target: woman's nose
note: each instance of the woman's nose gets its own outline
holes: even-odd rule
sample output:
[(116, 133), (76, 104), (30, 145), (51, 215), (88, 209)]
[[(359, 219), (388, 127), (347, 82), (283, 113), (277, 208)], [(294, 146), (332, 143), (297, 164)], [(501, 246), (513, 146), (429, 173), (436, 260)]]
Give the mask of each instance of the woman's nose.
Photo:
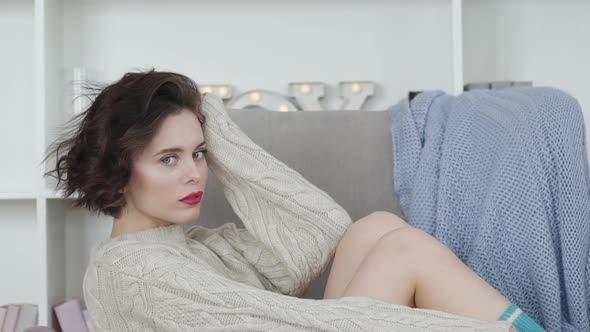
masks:
[(186, 171), (186, 175), (189, 181), (199, 182), (202, 176), (202, 174), (203, 170), (198, 161), (190, 160), (192, 161), (187, 163)]

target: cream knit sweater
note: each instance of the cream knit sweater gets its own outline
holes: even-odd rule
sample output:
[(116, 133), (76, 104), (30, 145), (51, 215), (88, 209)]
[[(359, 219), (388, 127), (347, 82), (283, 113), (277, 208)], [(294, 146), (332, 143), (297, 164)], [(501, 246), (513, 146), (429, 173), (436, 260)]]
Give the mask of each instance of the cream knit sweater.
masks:
[(83, 283), (84, 298), (97, 331), (403, 331), (508, 331), (510, 326), (508, 322), (484, 322), (436, 311), (410, 308), (360, 296), (323, 300), (299, 298), (307, 288), (326, 268), (340, 240), (352, 222), (347, 212), (328, 195), (250, 140), (229, 117), (220, 98), (207, 94), (203, 101), (203, 110), (207, 117), (204, 133), (208, 148), (207, 160), (209, 168), (223, 184), (225, 196), (246, 227), (241, 229), (231, 222), (213, 229), (195, 225), (185, 229), (181, 223), (122, 235), (102, 241), (93, 247)]

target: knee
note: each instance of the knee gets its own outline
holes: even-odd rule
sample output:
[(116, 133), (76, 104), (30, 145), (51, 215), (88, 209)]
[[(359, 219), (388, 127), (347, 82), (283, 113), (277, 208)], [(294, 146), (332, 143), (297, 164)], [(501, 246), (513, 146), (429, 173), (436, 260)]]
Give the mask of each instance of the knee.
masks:
[(357, 231), (386, 231), (391, 231), (402, 227), (409, 226), (405, 220), (394, 214), (390, 212), (384, 211), (375, 211), (353, 223), (353, 227), (355, 227)]
[(345, 246), (354, 248), (371, 247), (383, 236), (394, 230), (406, 227), (410, 227), (405, 221), (398, 216), (392, 213), (384, 211), (376, 211), (360, 219), (352, 224), (348, 229), (340, 243), (338, 248)]
[(435, 238), (427, 233), (417, 228), (411, 227), (406, 227), (389, 232), (381, 237), (375, 245), (375, 250), (386, 255), (395, 255), (405, 257), (410, 261), (415, 262), (423, 262), (442, 259), (451, 254), (449, 249)]

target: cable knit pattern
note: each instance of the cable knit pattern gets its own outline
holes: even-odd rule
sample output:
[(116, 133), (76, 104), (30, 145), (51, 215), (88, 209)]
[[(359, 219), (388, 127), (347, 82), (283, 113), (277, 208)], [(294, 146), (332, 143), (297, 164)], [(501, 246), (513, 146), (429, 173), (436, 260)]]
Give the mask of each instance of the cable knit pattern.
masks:
[(187, 228), (180, 224), (150, 229), (103, 240), (93, 247), (83, 285), (84, 297), (97, 331), (402, 331), (508, 331), (511, 325), (506, 322), (484, 322), (437, 311), (411, 308), (360, 296), (323, 300), (298, 298), (326, 268), (346, 230), (352, 223), (347, 212), (326, 193), (252, 142), (228, 116), (220, 98), (205, 94), (203, 107), (207, 120), (203, 128), (209, 151), (207, 158), (209, 168), (219, 178), (228, 201), (246, 227), (240, 228), (229, 222), (212, 230), (195, 224)]

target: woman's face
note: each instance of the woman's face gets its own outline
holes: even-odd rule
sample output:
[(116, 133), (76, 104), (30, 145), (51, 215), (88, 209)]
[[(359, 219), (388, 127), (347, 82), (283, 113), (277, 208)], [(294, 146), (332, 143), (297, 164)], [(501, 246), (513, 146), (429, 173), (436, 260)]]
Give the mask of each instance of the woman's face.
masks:
[(132, 169), (129, 182), (124, 192), (127, 204), (125, 209), (133, 214), (134, 218), (139, 218), (143, 224), (148, 223), (158, 227), (172, 223), (190, 223), (195, 221), (199, 218), (202, 201), (200, 203), (180, 201), (189, 194), (203, 192), (207, 184), (208, 169), (205, 157), (206, 146), (200, 123), (196, 115), (187, 110), (183, 110), (164, 119), (156, 134), (145, 150), (132, 161)]

